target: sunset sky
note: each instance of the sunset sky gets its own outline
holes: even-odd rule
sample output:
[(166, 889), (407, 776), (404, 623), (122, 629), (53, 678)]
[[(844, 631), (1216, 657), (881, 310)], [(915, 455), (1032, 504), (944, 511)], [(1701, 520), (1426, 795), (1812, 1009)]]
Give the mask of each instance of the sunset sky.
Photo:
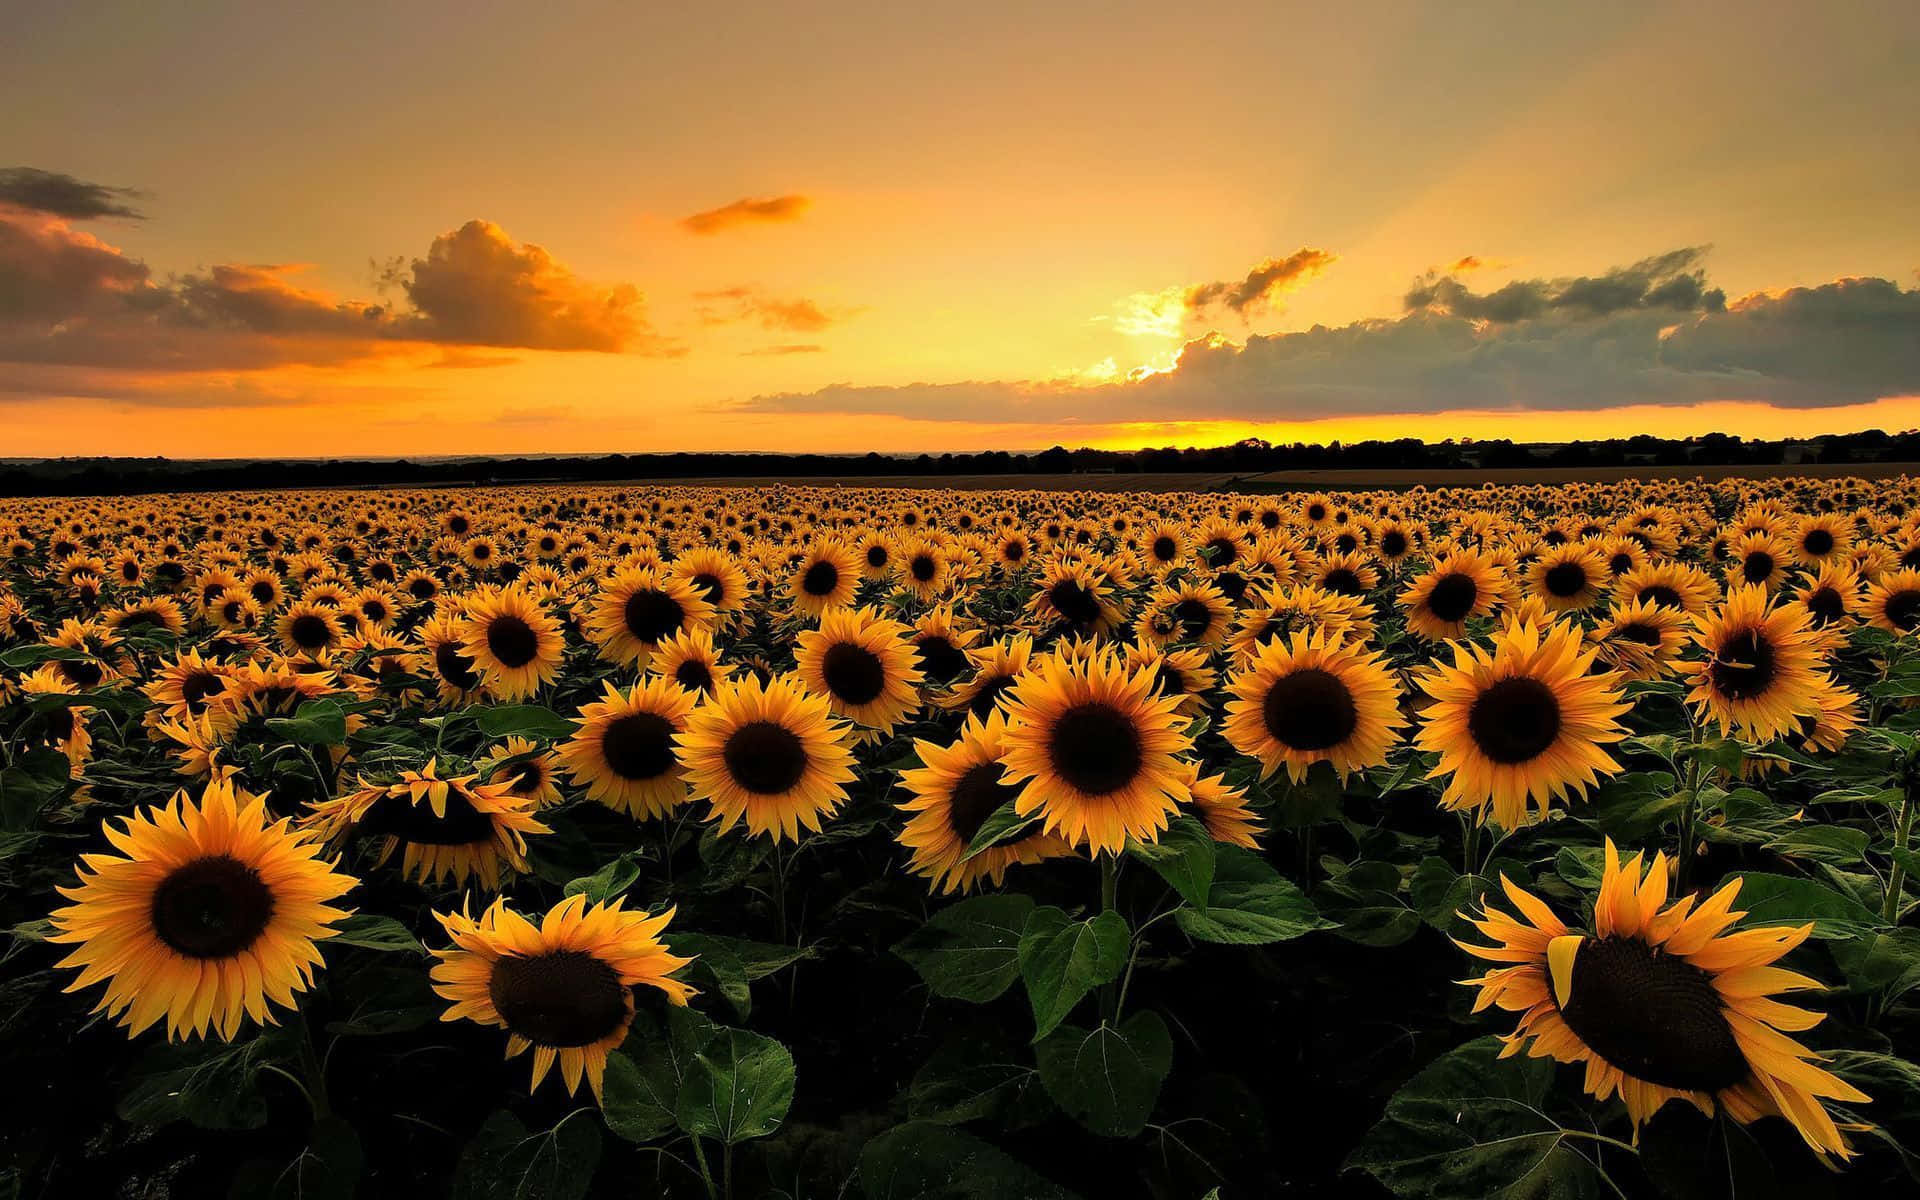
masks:
[(660, 5), (547, 3), (111, 4), (10, 3), (0, 17), (0, 456), (157, 453), (178, 456), (751, 450), (892, 451), (1417, 436), (1535, 439), (1724, 430), (1758, 437), (1920, 426), (1920, 4), (1900, 2), (1539, 5), (1027, 4)]

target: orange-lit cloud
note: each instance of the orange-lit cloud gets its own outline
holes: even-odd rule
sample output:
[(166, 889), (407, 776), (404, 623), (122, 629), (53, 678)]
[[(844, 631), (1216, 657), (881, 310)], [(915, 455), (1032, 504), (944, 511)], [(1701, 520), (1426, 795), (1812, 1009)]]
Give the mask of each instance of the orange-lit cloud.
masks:
[(816, 334), (857, 313), (857, 309), (829, 309), (812, 300), (804, 298), (783, 299), (769, 296), (752, 287), (738, 286), (732, 288), (695, 292), (694, 299), (707, 302), (699, 311), (704, 323), (713, 325), (752, 320), (766, 330)]
[(720, 207), (695, 213), (682, 219), (679, 223), (684, 230), (699, 235), (712, 235), (744, 225), (759, 223), (786, 222), (797, 220), (812, 205), (809, 198), (797, 193), (761, 199), (744, 198)]
[(750, 357), (771, 356), (780, 356), (821, 353), (825, 351), (824, 345), (812, 343), (786, 343), (766, 346), (741, 352), (742, 356)]
[(1184, 293), (1184, 305), (1189, 314), (1200, 319), (1223, 309), (1245, 319), (1276, 307), (1278, 295), (1317, 275), (1336, 260), (1336, 255), (1320, 249), (1304, 247), (1283, 259), (1265, 258), (1238, 281), (1222, 281), (1192, 285)]

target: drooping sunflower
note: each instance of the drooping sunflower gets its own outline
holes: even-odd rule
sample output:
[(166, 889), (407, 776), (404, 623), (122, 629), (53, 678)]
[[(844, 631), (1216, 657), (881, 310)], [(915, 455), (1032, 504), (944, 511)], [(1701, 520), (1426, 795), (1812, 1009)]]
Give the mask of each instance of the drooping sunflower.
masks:
[(1151, 675), (1130, 672), (1118, 655), (1104, 650), (1073, 662), (1054, 654), (1037, 661), (1004, 697), (1011, 727), (1004, 759), (1008, 784), (1022, 784), (1017, 810), (1023, 815), (1041, 814), (1043, 827), (1076, 848), (1084, 844), (1090, 853), (1120, 853), (1128, 838), (1153, 842), (1189, 792), (1180, 756), (1192, 743), (1174, 716), (1181, 697), (1154, 695)]
[(508, 588), (475, 601), (461, 627), (462, 646), (493, 696), (509, 701), (525, 699), (556, 677), (562, 660), (563, 638), (559, 624), (530, 594), (515, 588)]
[(663, 642), (692, 628), (708, 628), (715, 619), (715, 609), (688, 582), (644, 568), (623, 570), (603, 583), (584, 626), (588, 636), (598, 644), (602, 658), (624, 665), (646, 668), (653, 653)]
[(490, 753), (475, 762), (479, 775), (489, 783), (505, 783), (510, 793), (527, 801), (530, 807), (537, 809), (560, 804), (563, 798), (556, 781), (559, 759), (553, 751), (539, 751), (534, 741), (512, 734)]
[(1464, 638), (1468, 620), (1490, 614), (1502, 603), (1508, 586), (1504, 573), (1476, 550), (1463, 549), (1439, 556), (1428, 571), (1417, 577), (1397, 600), (1406, 613), (1407, 628), (1421, 637), (1436, 641)]
[(1464, 642), (1454, 643), (1454, 664), (1437, 664), (1415, 681), (1431, 699), (1416, 744), (1441, 755), (1431, 778), (1448, 777), (1440, 802), (1445, 809), (1472, 812), (1476, 820), (1515, 830), (1544, 815), (1554, 799), (1584, 794), (1600, 775), (1619, 772), (1620, 766), (1602, 747), (1626, 736), (1617, 719), (1631, 707), (1622, 698), (1619, 679), (1610, 672), (1592, 673), (1596, 650), (1583, 650), (1581, 630), (1565, 621), (1545, 629), (1527, 622), (1506, 628), (1496, 638), (1492, 652)]
[(1579, 612), (1593, 606), (1611, 580), (1605, 556), (1596, 546), (1587, 542), (1576, 542), (1546, 549), (1527, 571), (1527, 589), (1530, 595), (1538, 596), (1553, 613)]
[(818, 832), (823, 818), (832, 814), (846, 798), (845, 784), (854, 778), (850, 728), (833, 716), (824, 697), (809, 692), (792, 676), (776, 678), (764, 684), (754, 675), (722, 683), (712, 697), (689, 714), (685, 731), (676, 740), (694, 798), (708, 799), (721, 832), (743, 821), (752, 836), (767, 834), (797, 840), (801, 827)]
[(424, 882), (446, 880), (461, 884), (474, 877), (490, 890), (498, 890), (503, 872), (527, 870), (525, 836), (549, 833), (549, 828), (532, 816), (532, 800), (514, 793), (509, 782), (477, 784), (475, 774), (440, 778), (436, 760), (430, 760), (423, 769), (402, 771), (392, 782), (370, 781), (362, 776), (355, 791), (315, 805), (301, 824), (336, 849), (352, 837), (379, 837), (383, 839), (375, 866), (385, 863), (397, 849), (402, 851), (402, 876)]
[(970, 716), (951, 745), (916, 739), (915, 748), (923, 767), (901, 772), (902, 783), (913, 797), (899, 806), (912, 815), (898, 836), (901, 843), (911, 851), (910, 871), (929, 878), (931, 886), (944, 893), (967, 892), (984, 882), (998, 887), (1010, 866), (1036, 862), (1068, 852), (1065, 844), (1053, 834), (1039, 828), (987, 848), (971, 858), (964, 857), (967, 848), (989, 816), (1018, 797), (1021, 790), (1003, 781), (1008, 726), (1005, 713), (993, 712), (984, 719)]
[(1490, 907), (1470, 921), (1493, 945), (1457, 943), (1475, 956), (1500, 965), (1465, 984), (1478, 989), (1475, 1012), (1494, 1007), (1520, 1016), (1501, 1057), (1522, 1053), (1586, 1066), (1584, 1089), (1601, 1101), (1619, 1094), (1636, 1130), (1669, 1101), (1684, 1100), (1711, 1117), (1718, 1110), (1742, 1125), (1771, 1114), (1786, 1118), (1819, 1155), (1847, 1159), (1852, 1151), (1821, 1099), (1864, 1103), (1870, 1098), (1816, 1064), (1821, 1057), (1787, 1035), (1814, 1027), (1825, 1016), (1780, 1003), (1776, 995), (1822, 987), (1811, 978), (1773, 965), (1808, 938), (1813, 924), (1730, 930), (1746, 914), (1732, 909), (1744, 880), (1735, 877), (1702, 903), (1691, 894), (1669, 903), (1669, 866), (1663, 853), (1646, 866), (1638, 853), (1623, 864), (1609, 838), (1591, 934), (1571, 929), (1541, 900), (1502, 877), (1503, 889), (1518, 915)]
[(330, 904), (358, 882), (319, 857), (320, 845), (294, 835), (286, 819), (270, 820), (265, 798), (237, 789), (230, 779), (214, 778), (196, 803), (179, 791), (165, 807), (148, 807), (103, 828), (118, 853), (84, 855), (75, 887), (58, 889), (70, 904), (53, 912), (50, 942), (75, 946), (59, 966), (81, 968), (67, 992), (105, 981), (106, 989), (94, 1011), (105, 1011), (135, 1036), (164, 1018), (168, 1039), (214, 1036), (230, 1041), (247, 1021), (273, 1023), (269, 1005), (293, 1008), (296, 994), (310, 987), (321, 958), (315, 944), (339, 932), (331, 927), (351, 914)]
[(668, 815), (688, 799), (675, 737), (686, 729), (686, 718), (698, 701), (698, 695), (663, 676), (650, 676), (623, 693), (607, 682), (604, 698), (579, 709), (579, 730), (556, 750), (559, 759), (575, 782), (585, 786), (591, 799), (641, 820)]
[(1871, 625), (1899, 634), (1911, 633), (1920, 626), (1920, 570), (1908, 568), (1890, 573), (1869, 584), (1865, 595), (1860, 602), (1860, 611)]
[(1237, 750), (1261, 760), (1263, 779), (1285, 766), (1292, 781), (1303, 781), (1315, 762), (1328, 762), (1343, 781), (1354, 771), (1384, 763), (1406, 720), (1399, 711), (1399, 690), (1383, 658), (1361, 644), (1318, 633), (1294, 632), (1290, 638), (1268, 641), (1233, 680), (1222, 733)]
[(1694, 639), (1706, 656), (1693, 666), (1689, 703), (1714, 719), (1724, 733), (1734, 733), (1750, 741), (1767, 742), (1796, 730), (1799, 717), (1816, 715), (1820, 659), (1805, 609), (1790, 605), (1774, 606), (1764, 588), (1752, 586), (1734, 589), (1718, 612), (1694, 617)]
[(800, 632), (794, 652), (797, 675), (809, 692), (825, 697), (832, 712), (866, 729), (888, 734), (918, 707), (921, 673), (907, 627), (868, 608), (831, 610), (822, 617), (819, 628)]
[(846, 607), (853, 603), (860, 578), (860, 564), (852, 550), (836, 539), (822, 537), (814, 540), (793, 570), (788, 582), (792, 605), (797, 613), (816, 620), (829, 610)]
[[(36, 717), (43, 737), (66, 756), (72, 769), (77, 772), (90, 760), (92, 741), (87, 725), (88, 708), (69, 704), (48, 709)], [(77, 694), (76, 687), (58, 671), (56, 663), (45, 663), (19, 681), (23, 697), (71, 696)]]
[(454, 944), (438, 951), (431, 974), (436, 994), (453, 1004), (440, 1018), (444, 1021), (466, 1019), (508, 1031), (508, 1059), (533, 1049), (532, 1089), (536, 1089), (556, 1063), (570, 1094), (576, 1094), (583, 1077), (598, 1102), (609, 1052), (623, 1043), (635, 1014), (634, 987), (645, 985), (658, 989), (670, 1004), (683, 1007), (695, 989), (672, 976), (693, 959), (674, 955), (661, 936), (675, 912), (670, 908), (656, 916), (624, 910), (620, 899), (588, 906), (586, 895), (576, 894), (558, 903), (537, 926), (496, 900), (477, 921), (463, 913), (434, 913)]

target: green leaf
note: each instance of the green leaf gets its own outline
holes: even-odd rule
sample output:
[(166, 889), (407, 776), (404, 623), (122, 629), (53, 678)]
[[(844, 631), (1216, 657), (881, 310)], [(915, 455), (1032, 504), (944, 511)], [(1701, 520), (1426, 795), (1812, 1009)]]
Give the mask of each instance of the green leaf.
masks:
[(1018, 948), (1019, 968), (1027, 990), (1036, 1025), (1035, 1042), (1049, 1034), (1090, 990), (1117, 977), (1126, 964), (1132, 933), (1124, 918), (1114, 911), (1104, 911), (1087, 921), (1074, 921), (1061, 909), (1050, 906), (1035, 909), (1028, 918)]
[(773, 1133), (783, 1121), (792, 1102), (795, 1083), (795, 1065), (789, 1050), (777, 1041), (745, 1030), (724, 1028), (697, 1054), (681, 1085), (674, 1109), (680, 1128), (698, 1136), (711, 1136), (729, 1145)]
[(515, 735), (538, 740), (554, 740), (571, 736), (576, 730), (576, 722), (544, 707), (536, 705), (492, 705), (473, 707), (462, 712), (471, 714), (478, 729), (489, 738), (499, 739)]
[(1764, 844), (1767, 850), (1786, 858), (1801, 858), (1843, 866), (1857, 865), (1863, 861), (1871, 836), (1865, 831), (1842, 826), (1805, 824)]
[(1596, 821), (1602, 830), (1619, 841), (1637, 841), (1669, 820), (1678, 817), (1686, 804), (1687, 796), (1684, 790), (1676, 790), (1674, 777), (1668, 772), (1635, 772), (1618, 776), (1603, 783), (1593, 796), (1593, 809)]
[(352, 1200), (366, 1161), (357, 1132), (345, 1120), (330, 1116), (314, 1121), (307, 1140), (291, 1162), (256, 1160), (244, 1164), (236, 1171), (228, 1194), (235, 1200)]
[(1009, 800), (991, 813), (982, 823), (969, 843), (962, 858), (963, 862), (995, 845), (1019, 838), (1041, 820), (1041, 813), (1036, 809), (1031, 815), (1023, 816), (1017, 812), (1017, 801)]
[(200, 1128), (218, 1130), (257, 1129), (267, 1124), (268, 1104), (258, 1088), (261, 1067), (288, 1060), (293, 1052), (293, 1032), (276, 1028), (236, 1044), (197, 1041), (151, 1045), (140, 1057), (115, 1108), (121, 1119), (133, 1124), (160, 1125), (183, 1119)]
[(1188, 935), (1202, 941), (1240, 945), (1263, 944), (1293, 939), (1315, 930), (1332, 928), (1300, 889), (1282, 877), (1259, 856), (1236, 846), (1218, 846), (1215, 873), (1205, 906), (1176, 910), (1175, 920)]
[(349, 917), (338, 926), (339, 931), (329, 942), (382, 951), (424, 952), (424, 947), (407, 928), (394, 918), (368, 913), (360, 913)]
[(1734, 908), (1749, 912), (1744, 926), (1814, 924), (1813, 938), (1838, 939), (1860, 937), (1877, 931), (1882, 925), (1880, 917), (1855, 900), (1813, 880), (1765, 873), (1747, 873), (1744, 878)]
[(743, 1021), (751, 1012), (750, 983), (813, 955), (812, 949), (713, 935), (689, 933), (673, 935), (669, 942), (675, 955), (695, 955), (695, 961), (688, 969), (690, 978), (720, 993)]
[(718, 1036), (718, 1028), (701, 1015), (686, 1007), (669, 1007), (664, 1026), (647, 1010), (638, 1012), (622, 1050), (611, 1053), (604, 1085), (603, 1111), (612, 1132), (626, 1140), (644, 1142), (656, 1140), (677, 1128), (676, 1108), (680, 1091), (700, 1052)]
[(1446, 1054), (1415, 1076), (1388, 1102), (1383, 1119), (1370, 1130), (1348, 1160), (1348, 1167), (1362, 1169), (1398, 1196), (1423, 1200), (1529, 1200), (1548, 1197), (1584, 1200), (1602, 1194), (1605, 1180), (1597, 1166), (1575, 1148), (1573, 1136), (1546, 1113), (1555, 1070), (1551, 1060), (1521, 1057), (1499, 1060), (1500, 1041), (1488, 1036)]
[(1830, 948), (1850, 987), (1862, 992), (1882, 994), (1882, 1005), (1888, 1005), (1920, 984), (1920, 928), (1899, 928), (1857, 937), (1835, 940)]
[(1129, 855), (1144, 862), (1191, 904), (1198, 906), (1205, 905), (1213, 877), (1216, 855), (1214, 841), (1200, 822), (1189, 816), (1174, 819), (1157, 842), (1149, 843), (1129, 840), (1126, 851)]
[(612, 859), (592, 874), (574, 878), (564, 885), (563, 896), (584, 894), (590, 904), (602, 903), (625, 894), (638, 880), (642, 872), (641, 853), (634, 851)]
[(327, 1022), (326, 1032), (346, 1036), (376, 1036), (417, 1030), (435, 1023), (448, 1005), (433, 992), (428, 974), (417, 966), (372, 965), (355, 972), (346, 979), (343, 987), (345, 1010), (343, 1018)]
[(70, 762), (62, 752), (46, 747), (37, 747), (18, 754), (12, 765), (0, 770), (0, 829), (10, 832), (23, 832), (34, 825), (44, 810), (64, 794), (70, 778)]
[(330, 746), (343, 744), (346, 740), (346, 712), (336, 700), (324, 698), (304, 702), (297, 708), (293, 716), (270, 718), (265, 722), (267, 728), (283, 739), (300, 745), (313, 746)]
[(936, 996), (984, 1003), (1001, 995), (1020, 973), (1019, 946), (1029, 913), (1034, 907), (1032, 899), (1017, 892), (974, 897), (944, 908), (894, 948), (894, 952), (915, 968)]
[(1105, 1024), (1093, 1030), (1063, 1025), (1038, 1045), (1036, 1052), (1042, 1083), (1061, 1108), (1096, 1134), (1124, 1139), (1139, 1134), (1150, 1118), (1161, 1087), (1172, 1065), (1172, 1042), (1164, 1021), (1152, 1010), (1140, 1010), (1117, 1027)]
[(1555, 855), (1555, 872), (1561, 880), (1571, 886), (1584, 891), (1591, 891), (1599, 888), (1604, 876), (1604, 849), (1596, 846), (1564, 847)]
[(1018, 1128), (1041, 1121), (1054, 1108), (1025, 1049), (995, 1044), (984, 1046), (973, 1036), (960, 1036), (946, 1043), (917, 1071), (905, 1095), (910, 1117), (945, 1124), (959, 1124), (976, 1120), (992, 1120), (1004, 1128)]
[(19, 672), (29, 672), (48, 661), (85, 661), (91, 658), (90, 654), (77, 648), (44, 644), (28, 644), (0, 652), (0, 665)]
[(1022, 1200), (1079, 1200), (1075, 1196), (987, 1142), (964, 1131), (917, 1120), (893, 1128), (867, 1141), (859, 1160), (860, 1186), (866, 1200), (1005, 1200), (1016, 1196)]
[(577, 1200), (586, 1195), (601, 1154), (602, 1141), (597, 1122), (581, 1111), (570, 1115), (550, 1130), (531, 1134), (514, 1114), (503, 1110), (491, 1114), (462, 1155), (452, 1184), (454, 1200)]

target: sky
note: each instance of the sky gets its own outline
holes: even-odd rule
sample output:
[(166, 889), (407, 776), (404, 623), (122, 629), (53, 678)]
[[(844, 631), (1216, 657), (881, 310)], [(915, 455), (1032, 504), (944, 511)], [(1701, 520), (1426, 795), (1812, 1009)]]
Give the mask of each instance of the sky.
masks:
[(731, 450), (882, 452), (1422, 437), (1539, 439), (1722, 431), (1769, 437), (1920, 427), (1919, 4), (1887, 3), (1342, 4), (641, 4), (334, 3), (322, 6), (25, 1), (0, 7), (0, 457), (153, 453), (178, 457)]

